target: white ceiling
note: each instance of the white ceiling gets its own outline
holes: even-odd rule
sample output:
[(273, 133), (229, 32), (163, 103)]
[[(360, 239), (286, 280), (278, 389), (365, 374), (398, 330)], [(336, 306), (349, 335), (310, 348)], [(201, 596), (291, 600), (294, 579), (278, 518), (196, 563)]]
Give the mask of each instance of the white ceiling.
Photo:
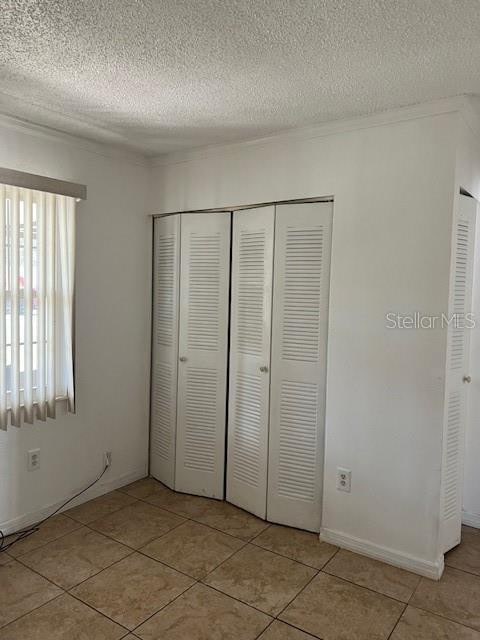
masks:
[(120, 144), (153, 155), (215, 143), (254, 138), (289, 128), (323, 122), (464, 93), (480, 93), (480, 0), (0, 0), (0, 112), (96, 140)]

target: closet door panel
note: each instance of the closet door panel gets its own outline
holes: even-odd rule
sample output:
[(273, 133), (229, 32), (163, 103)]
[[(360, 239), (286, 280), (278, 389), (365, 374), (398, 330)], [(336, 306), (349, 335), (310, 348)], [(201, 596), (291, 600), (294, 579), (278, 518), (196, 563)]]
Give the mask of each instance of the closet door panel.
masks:
[(449, 302), (449, 318), (456, 318), (449, 325), (447, 335), (447, 358), (443, 439), (441, 521), (441, 539), (442, 551), (446, 552), (459, 543), (461, 538), (463, 482), (467, 392), (468, 388), (469, 342), (468, 315), (472, 310), (472, 293), (477, 203), (474, 199), (460, 194), (454, 223)]
[(272, 345), (267, 518), (271, 521), (313, 531), (320, 530), (323, 471), (327, 332), (332, 212), (332, 203), (304, 203), (276, 206), (276, 213)]
[(153, 276), (152, 346), (151, 405), (150, 471), (152, 476), (172, 488), (174, 487), (175, 463), (175, 449), (177, 382), (178, 324), (179, 290), (180, 216), (175, 216), (154, 219)]
[(176, 464), (175, 485), (176, 490), (194, 494), (224, 499), (225, 438), (229, 301), (230, 249), (230, 213), (199, 214), (181, 214), (181, 262), (178, 391)]
[(230, 387), (228, 433), (227, 500), (263, 518), (266, 513), (270, 366), (272, 278), (275, 207), (264, 207), (235, 213), (233, 224), (231, 325), (230, 358)]

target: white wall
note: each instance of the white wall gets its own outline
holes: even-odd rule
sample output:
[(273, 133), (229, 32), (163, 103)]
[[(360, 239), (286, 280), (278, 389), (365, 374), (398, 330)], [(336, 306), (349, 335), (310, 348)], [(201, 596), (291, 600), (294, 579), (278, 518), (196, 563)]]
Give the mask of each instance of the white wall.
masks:
[[(473, 299), (472, 309), (476, 319), (476, 325), (470, 335), (470, 360), (469, 373), (473, 379), (468, 389), (468, 414), (466, 434), (464, 488), (463, 506), (464, 512), (463, 522), (480, 528), (480, 216), (480, 207), (477, 212)], [(461, 187), (465, 189), (480, 202), (480, 131), (460, 117), (458, 121), (458, 141), (456, 191)]]
[[(7, 126), (0, 126), (0, 166), (87, 184), (88, 200), (78, 206), (77, 224), (76, 305), (76, 416), (64, 415), (53, 421), (0, 432), (0, 527), (9, 529), (31, 519), (43, 509), (68, 497), (91, 481), (102, 470), (104, 450), (113, 451), (113, 465), (92, 495), (145, 475), (147, 462), (148, 414), (150, 279), (150, 223), (146, 215), (146, 196), (149, 170), (135, 158), (113, 157), (100, 147), (81, 141), (57, 139)], [(41, 449), (41, 470), (27, 473), (27, 450), (36, 447)]]
[[(327, 385), (326, 456), (323, 522), (323, 535), (344, 535), (351, 545), (360, 542), (365, 549), (386, 551), (394, 562), (434, 575), (441, 570), (442, 561), (437, 538), (439, 506), (445, 343), (444, 331), (395, 331), (385, 329), (386, 312), (440, 314), (447, 311), (450, 238), (455, 165), (456, 117), (454, 112), (428, 116), (416, 110), (399, 111), (398, 122), (381, 124), (381, 118), (330, 133), (327, 127), (296, 135), (173, 156), (162, 160), (153, 173), (151, 211), (159, 212), (192, 210), (299, 198), (334, 195), (334, 208)], [(335, 487), (336, 466), (352, 469), (352, 494), (340, 493)]]

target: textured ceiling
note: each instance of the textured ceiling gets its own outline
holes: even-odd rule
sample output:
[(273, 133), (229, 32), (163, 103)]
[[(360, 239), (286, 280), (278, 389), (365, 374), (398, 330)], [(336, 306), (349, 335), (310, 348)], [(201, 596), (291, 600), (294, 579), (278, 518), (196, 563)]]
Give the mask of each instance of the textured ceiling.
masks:
[(151, 155), (208, 144), (257, 137), (284, 129), (358, 115), (463, 93), (480, 93), (480, 0), (63, 0), (0, 0), (0, 112), (89, 138), (122, 144)]

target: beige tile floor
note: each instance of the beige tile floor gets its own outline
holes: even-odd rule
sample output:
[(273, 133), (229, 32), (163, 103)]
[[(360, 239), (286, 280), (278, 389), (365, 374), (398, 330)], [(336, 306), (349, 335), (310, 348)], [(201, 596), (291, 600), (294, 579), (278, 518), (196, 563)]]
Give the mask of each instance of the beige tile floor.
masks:
[(266, 523), (226, 503), (172, 492), (152, 479), (144, 479), (56, 516), (38, 532), (0, 556), (0, 640), (206, 640), (342, 640), (480, 640), (480, 530), (465, 528), (462, 544), (446, 556), (446, 571), (441, 581), (435, 582), (318, 541), (317, 535)]

